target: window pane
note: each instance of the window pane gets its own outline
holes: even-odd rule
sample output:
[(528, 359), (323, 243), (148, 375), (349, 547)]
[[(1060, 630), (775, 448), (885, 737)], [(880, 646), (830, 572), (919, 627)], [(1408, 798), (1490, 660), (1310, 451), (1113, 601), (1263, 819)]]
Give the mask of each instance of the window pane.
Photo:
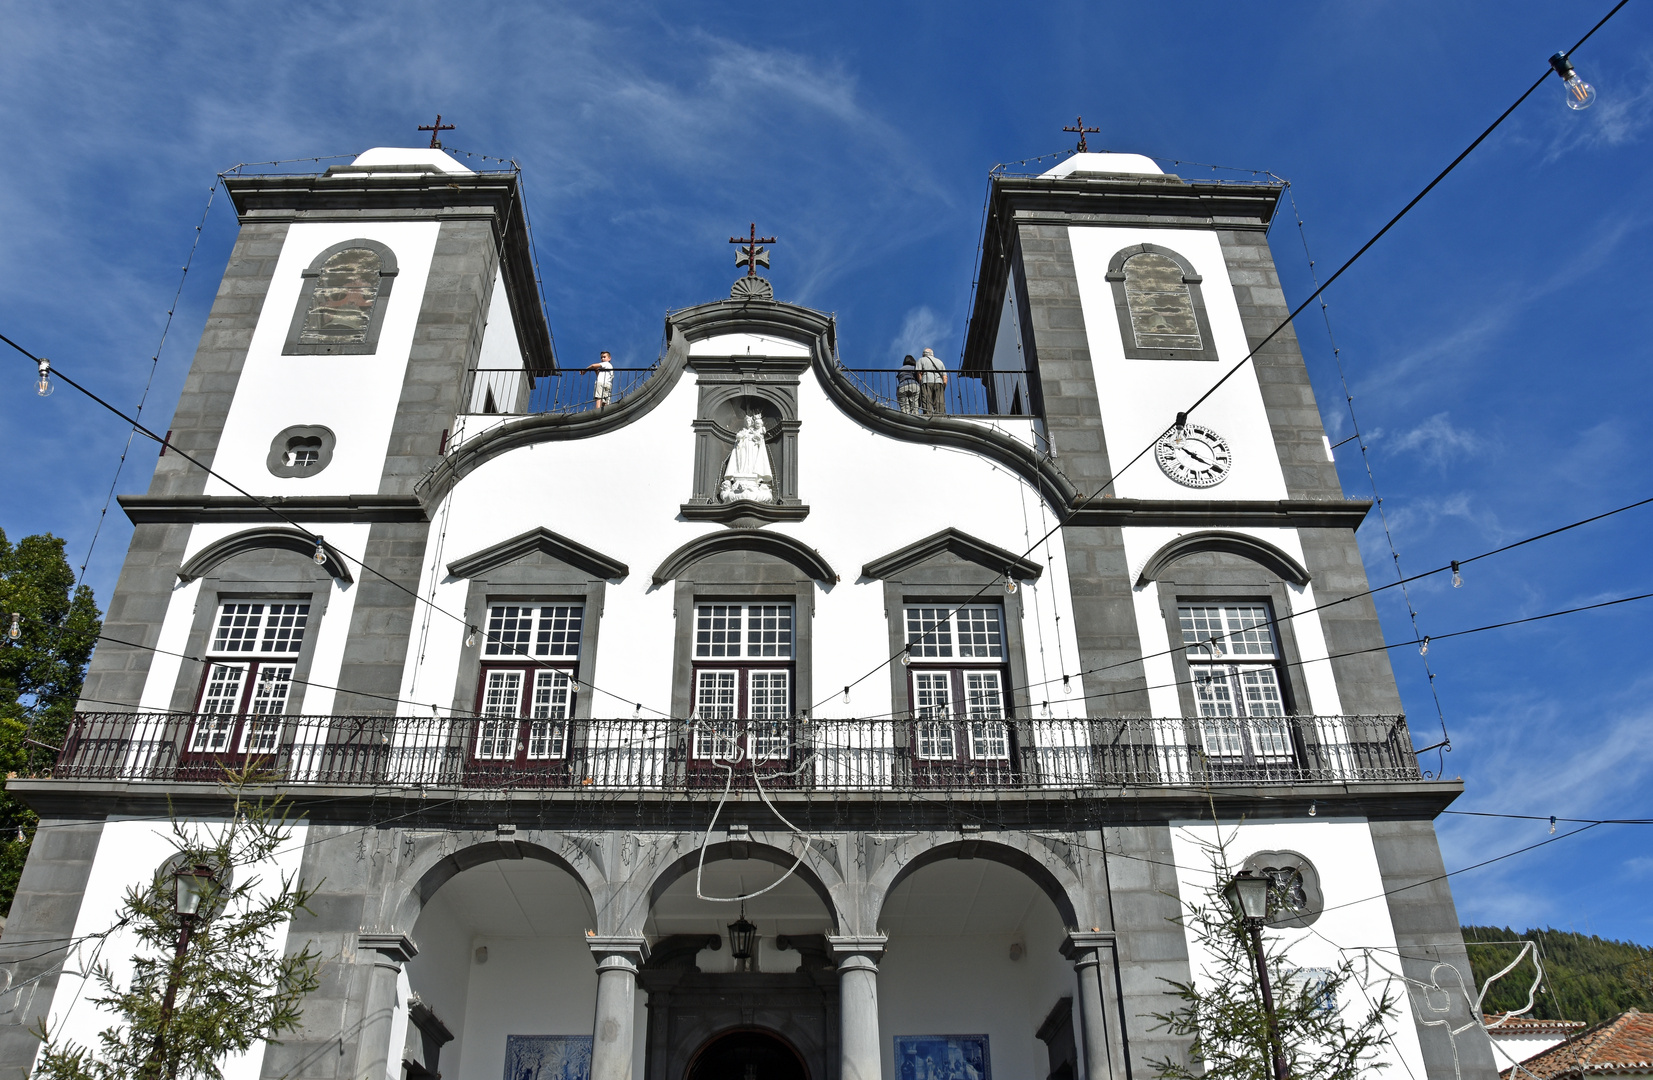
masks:
[(213, 714), (233, 713), (239, 711), (247, 668), (244, 664), (213, 664), (210, 669), (199, 712)]
[(1276, 657), (1276, 651), (1269, 610), (1266, 605), (1230, 605), (1223, 608), (1229, 634), (1224, 640), (1224, 644), (1230, 653), (1237, 656)]
[(1201, 716), (1232, 716), (1236, 714), (1231, 684), (1232, 667), (1211, 665), (1190, 665), (1191, 676), (1193, 680), (1196, 700)]
[(696, 657), (738, 657), (741, 653), (741, 606), (729, 604), (702, 604), (697, 606), (695, 653)]
[(753, 671), (748, 674), (748, 718), (755, 720), (780, 720), (790, 716), (790, 672), (783, 670), (770, 671)]
[(949, 722), (924, 721), (916, 724), (917, 746), (918, 757), (924, 759), (952, 759), (956, 757), (953, 724)]
[(579, 653), (583, 621), (583, 605), (546, 605), (540, 608), (535, 648), (536, 655), (546, 656), (577, 657)]
[(308, 603), (268, 603), (266, 607), (263, 630), (259, 647), (260, 653), (295, 654), (300, 651), (307, 623), (309, 607)]
[(951, 717), (951, 672), (915, 672), (913, 676), (914, 682), (914, 712), (916, 717), (921, 719)]
[(485, 717), (520, 717), (520, 709), (523, 674), (521, 670), (493, 670), (486, 673), (481, 713)]
[(1124, 290), (1134, 336), (1138, 347), (1198, 350), (1203, 347), (1190, 292), (1183, 279), (1183, 271), (1176, 261), (1164, 255), (1150, 252), (1134, 255), (1124, 263)]
[(713, 759), (727, 763), (737, 759), (739, 727), (735, 721), (721, 721), (696, 723), (693, 752), (695, 757)]
[(966, 671), (964, 675), (966, 694), (966, 715), (973, 720), (1003, 718), (1000, 675), (998, 671)]
[(222, 603), (210, 651), (221, 653), (254, 652), (263, 617), (264, 605), (260, 603)]
[(474, 755), (479, 759), (503, 760), (514, 757), (517, 722), (496, 719), (479, 721), (478, 736)]
[(783, 720), (754, 720), (748, 726), (748, 750), (753, 762), (770, 762), (785, 761), (790, 754), (789, 724)]
[(1284, 715), (1276, 671), (1270, 666), (1251, 666), (1236, 668), (1244, 705), (1244, 714), (1250, 716), (1279, 716)]
[(310, 302), (298, 342), (309, 344), (361, 343), (365, 341), (373, 307), (380, 288), (381, 258), (371, 249), (351, 248), (332, 255), (321, 268), (311, 289)]
[(957, 615), (957, 631), (960, 657), (1001, 658), (1003, 654), (1000, 613), (996, 606), (983, 607), (968, 607), (960, 609)]
[(1179, 607), (1179, 619), (1186, 656), (1190, 659), (1210, 660), (1228, 656), (1273, 658), (1277, 655), (1269, 607), (1264, 604), (1239, 605), (1184, 605)]
[(907, 640), (910, 647), (909, 654), (915, 658), (953, 657), (953, 652), (950, 609), (943, 607), (910, 607), (906, 609), (907, 615)]
[(533, 623), (533, 609), (527, 606), (515, 605), (497, 605), (490, 608), (487, 639), (483, 655), (527, 655)]
[(1009, 756), (1008, 745), (1008, 726), (1001, 721), (978, 721), (970, 724), (971, 749), (971, 757), (975, 759), (992, 759), (1007, 760)]
[(200, 718), (196, 724), (189, 748), (192, 753), (222, 753), (228, 750), (234, 723), (233, 718), (222, 716)]
[(1184, 605), (1179, 607), (1179, 621), (1187, 659), (1213, 659), (1226, 655), (1225, 635), (1227, 631), (1222, 619), (1222, 608), (1215, 606), (1198, 606)]
[(567, 671), (537, 671), (533, 701), (531, 707), (531, 716), (536, 719), (569, 719), (573, 696), (573, 683)]
[(697, 672), (695, 711), (698, 718), (704, 720), (735, 720), (737, 704), (737, 671), (705, 671)]
[(749, 657), (776, 658), (789, 658), (792, 654), (792, 607), (788, 604), (753, 604), (747, 608), (747, 649), (745, 655)]
[(1206, 754), (1212, 758), (1237, 758), (1243, 755), (1240, 727), (1236, 719), (1209, 719), (1201, 722), (1200, 727)]
[(279, 715), (286, 712), (294, 669), (292, 665), (264, 664), (258, 667), (251, 703), (251, 712), (260, 715)]
[(557, 720), (543, 720), (530, 723), (527, 758), (532, 759), (562, 758), (565, 752), (567, 723)]

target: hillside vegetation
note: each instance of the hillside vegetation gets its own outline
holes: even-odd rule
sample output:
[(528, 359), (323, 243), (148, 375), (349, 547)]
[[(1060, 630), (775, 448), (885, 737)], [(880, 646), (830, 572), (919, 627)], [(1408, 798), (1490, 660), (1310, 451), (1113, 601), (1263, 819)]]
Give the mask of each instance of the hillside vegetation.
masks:
[[(1629, 1009), (1653, 1010), (1653, 949), (1628, 942), (1607, 940), (1597, 936), (1548, 929), (1517, 932), (1505, 927), (1463, 926), (1463, 932), (1477, 987), (1516, 957), (1524, 940), (1537, 941), (1546, 976), (1531, 1014), (1534, 1018), (1580, 1020), (1592, 1025)], [(1532, 982), (1533, 968), (1526, 961), (1492, 986), (1483, 1004), (1489, 1013), (1522, 1008)]]

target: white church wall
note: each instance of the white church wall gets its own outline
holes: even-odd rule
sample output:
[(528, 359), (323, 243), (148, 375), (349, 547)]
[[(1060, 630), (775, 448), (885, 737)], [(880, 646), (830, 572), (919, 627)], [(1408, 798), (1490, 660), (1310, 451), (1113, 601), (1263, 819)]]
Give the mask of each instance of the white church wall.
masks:
[[(447, 1076), (459, 1078), (466, 1043), (468, 990), (473, 959), (470, 931), (460, 922), (447, 897), (439, 890), (426, 901), (410, 936), (419, 950), (418, 955), (404, 968), (409, 988), (417, 993), (454, 1036), (453, 1040), (441, 1048), (439, 1055), (440, 1070)], [(400, 1003), (405, 1011), (405, 998)]]
[[(473, 958), (468, 976), (469, 1002), (465, 1014), (465, 1051), (456, 1073), (448, 1071), (445, 1052), (443, 1074), (469, 1080), (493, 1080), (503, 1075), (507, 1035), (592, 1035), (597, 983), (595, 961), (579, 931), (562, 935), (525, 938), (477, 935), (471, 939)], [(474, 948), (487, 947), (488, 962), (475, 963)], [(640, 1015), (636, 1032), (646, 1032), (646, 1019)]]
[[(105, 822), (73, 930), (76, 940), (110, 931), (117, 924), (127, 889), (146, 883), (177, 850), (170, 841), (173, 834), (171, 821), (113, 816)], [(60, 1047), (70, 1043), (96, 1048), (98, 1032), (120, 1021), (117, 1015), (93, 1005), (90, 999), (101, 994), (97, 982), (81, 975), (98, 962), (108, 965), (119, 986), (128, 984), (141, 943), (130, 928), (122, 928), (99, 940), (89, 940), (68, 952), (47, 1019), (47, 1028)], [(303, 820), (292, 823), (289, 841), (268, 861), (236, 868), (237, 885), (256, 877), (260, 886), (253, 891), (254, 901), (277, 894), (284, 876), (298, 877), (308, 826)], [(225, 1058), (222, 1069), (225, 1080), (258, 1080), (265, 1046), (260, 1040), (245, 1053)], [(287, 936), (286, 922), (273, 929), (268, 939), (281, 947)], [(220, 827), (216, 822), (184, 821), (185, 825), (206, 830)]]
[[(413, 337), (440, 226), (437, 222), (368, 222), (356, 223), (296, 223), (290, 226), (252, 339), (212, 465), (216, 471), (255, 495), (333, 495), (377, 492)], [(358, 237), (383, 243), (395, 253), (398, 268), (374, 355), (281, 355), (302, 290), (309, 284), (301, 274), (326, 248)], [(291, 425), (319, 425), (331, 428), (338, 440), (330, 465), (311, 477), (274, 477), (265, 465), (273, 437)], [(207, 495), (233, 495), (237, 492), (218, 479), (207, 478)]]
[[(631, 716), (633, 700), (662, 713), (670, 712), (675, 625), (673, 587), (653, 587), (651, 573), (670, 553), (691, 538), (722, 530), (722, 526), (677, 521), (678, 508), (692, 493), (693, 431), (699, 389), (689, 372), (663, 401), (633, 424), (590, 439), (535, 444), (494, 457), (463, 478), (438, 510), (420, 591), (448, 612), (462, 612), (470, 583), (446, 578), (446, 564), (541, 525), (628, 563), (631, 576), (606, 590), (593, 682), (605, 692), (593, 701), (593, 716)], [(855, 686), (848, 704), (835, 691), (889, 659), (883, 583), (858, 580), (861, 565), (950, 525), (1017, 554), (1030, 548), (1057, 520), (1033, 487), (1002, 466), (969, 452), (889, 439), (856, 424), (829, 400), (812, 374), (804, 375), (799, 390), (799, 493), (812, 510), (804, 521), (766, 526), (817, 549), (843, 578), (816, 593), (812, 667), (815, 702), (797, 702), (823, 718), (888, 715), (892, 710), (889, 678), (882, 673)], [(1030, 682), (1051, 684), (1031, 694), (1036, 703), (1049, 694), (1051, 715), (1083, 715), (1084, 704), (1056, 693), (1062, 674), (1079, 671), (1062, 538), (1058, 532), (1030, 555), (1046, 567), (1040, 581), (1022, 585), (1023, 628)], [(403, 697), (449, 708), (466, 630), (463, 624), (425, 609), (416, 614)], [(982, 599), (1003, 602), (1003, 584), (995, 583)], [(995, 574), (983, 568), (984, 585)]]
[[(1159, 527), (1126, 527), (1122, 531), (1153, 715), (1166, 717), (1181, 715), (1177, 675), (1169, 650), (1181, 646), (1180, 640), (1172, 642), (1163, 614), (1161, 582), (1134, 585), (1146, 564), (1164, 545), (1195, 530)], [(1299, 713), (1338, 716), (1343, 710), (1330, 662), (1321, 619), (1312, 583), (1301, 586), (1285, 582), (1290, 609), (1273, 613), (1278, 622), (1288, 621), (1296, 641), (1301, 672), (1311, 701), (1299, 704)], [(1222, 530), (1250, 536), (1274, 546), (1302, 564), (1305, 558), (1298, 533), (1294, 529), (1241, 527)]]
[[(1309, 927), (1264, 930), (1270, 939), (1284, 944), (1290, 960), (1302, 968), (1336, 968), (1346, 956), (1354, 959), (1357, 981), (1369, 977), (1368, 985), (1345, 994), (1340, 1003), (1346, 1020), (1357, 1023), (1369, 1005), (1355, 996), (1363, 992), (1375, 1001), (1385, 991), (1385, 970), (1399, 971), (1397, 945), (1369, 827), (1364, 818), (1322, 818), (1306, 821), (1248, 823), (1221, 826), (1229, 866), (1236, 867), (1255, 851), (1290, 850), (1307, 857), (1316, 868), (1324, 898), (1324, 913)], [(1205, 846), (1217, 843), (1219, 829), (1208, 822), (1172, 822), (1171, 836), (1180, 897), (1204, 903), (1215, 878)], [(1398, 1015), (1390, 1022), (1395, 1041), (1382, 1055), (1390, 1064), (1386, 1076), (1426, 1076), (1411, 998), (1397, 979), (1390, 988), (1397, 996)], [(1184, 930), (1195, 983), (1209, 978), (1213, 960), (1190, 931)], [(1370, 950), (1372, 963), (1368, 964), (1362, 950)]]
[[(1120, 467), (1160, 436), (1173, 420), (1250, 350), (1216, 233), (1198, 230), (1097, 227), (1069, 227), (1069, 236), (1100, 403), (1104, 435), (1111, 460)], [(1218, 356), (1217, 362), (1125, 358), (1112, 286), (1105, 278), (1110, 260), (1124, 247), (1150, 242), (1174, 250), (1192, 264), (1203, 279), (1201, 289)], [(1120, 498), (1243, 499), (1283, 499), (1287, 492), (1254, 368), (1247, 364), (1190, 417), (1190, 422), (1209, 426), (1225, 438), (1234, 454), (1230, 478), (1211, 488), (1192, 490), (1167, 478), (1150, 454), (1119, 476), (1114, 489)]]

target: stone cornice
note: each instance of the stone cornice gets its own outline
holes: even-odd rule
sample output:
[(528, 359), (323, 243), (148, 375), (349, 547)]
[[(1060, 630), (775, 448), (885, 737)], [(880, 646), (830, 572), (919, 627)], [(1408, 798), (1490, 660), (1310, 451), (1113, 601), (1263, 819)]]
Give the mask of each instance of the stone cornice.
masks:
[(231, 175), (221, 178), (243, 224), (254, 222), (416, 220), (486, 219), (490, 220), (519, 342), (530, 370), (539, 375), (558, 371), (546, 315), (541, 303), (516, 173), (358, 172), (335, 170), (325, 175)]
[(188, 495), (178, 496), (146, 495), (121, 495), (117, 501), (134, 524), (161, 523), (238, 522), (280, 523), (283, 518), (304, 522), (425, 522), (429, 519), (419, 501), (413, 497), (390, 495), (290, 496), (261, 497)]
[(1218, 528), (1253, 527), (1309, 528), (1358, 528), (1373, 504), (1367, 500), (1282, 500), (1274, 501), (1190, 499), (1182, 500), (1149, 500), (1104, 498), (1094, 500), (1074, 511), (1067, 526)]

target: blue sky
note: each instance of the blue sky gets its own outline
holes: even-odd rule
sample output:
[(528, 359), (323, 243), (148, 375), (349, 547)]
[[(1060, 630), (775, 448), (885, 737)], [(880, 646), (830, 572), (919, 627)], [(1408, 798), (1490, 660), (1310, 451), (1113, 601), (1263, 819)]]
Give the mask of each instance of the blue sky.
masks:
[[(723, 295), (734, 272), (727, 237), (752, 222), (780, 238), (771, 275), (782, 298), (837, 312), (846, 364), (878, 367), (923, 343), (956, 358), (965, 325), (987, 169), (1070, 146), (1060, 128), (1080, 112), (1103, 129), (1092, 146), (1275, 173), (1290, 180), (1321, 270), (1337, 265), (1608, 8), (1608, 3), (1079, 4), (525, 5), (21, 4), (1, 3), (0, 80), (8, 162), (0, 177), (0, 329), (129, 408), (135, 406), (215, 173), (239, 162), (354, 153), (374, 145), (413, 145), (435, 112), (458, 125), (447, 146), (521, 162), (560, 354), (581, 361), (608, 347), (623, 367), (654, 359), (665, 311)], [(1403, 566), (1420, 571), (1653, 493), (1653, 392), (1648, 361), (1653, 9), (1633, 2), (1574, 58), (1600, 95), (1590, 112), (1567, 111), (1553, 80), (1330, 292), (1331, 316)], [(1641, 604), (1436, 644), (1429, 653), (1454, 750), (1443, 764), (1469, 784), (1459, 809), (1580, 817), (1653, 814), (1653, 605)], [(1653, 831), (1605, 826), (1453, 880), (1464, 920), (1579, 929), (1653, 944)], [(85, 554), (127, 433), (70, 390), (40, 401), (20, 357), (0, 384), (0, 431), (12, 453), (0, 495), (0, 525), (13, 537), (42, 530), (66, 537), (75, 563)], [(1422, 631), (1434, 634), (1650, 590), (1649, 507), (1471, 567), (1460, 590), (1437, 578), (1413, 589)], [(160, 362), (145, 418), (164, 431), (234, 233), (233, 213), (219, 196)], [(1446, 816), (1439, 827), (1449, 869), (1547, 837), (1548, 824)], [(1298, 328), (1332, 440), (1352, 430), (1319, 316)], [(1418, 742), (1435, 742), (1436, 711), (1414, 649), (1392, 653)], [(1270, 237), (1289, 298), (1297, 302), (1313, 288), (1289, 204)], [(86, 577), (105, 603), (131, 530), (117, 509), (106, 520)], [(1376, 517), (1359, 534), (1374, 583), (1395, 576)], [(118, 490), (145, 488), (155, 448), (138, 442)], [(1339, 452), (1347, 492), (1371, 494), (1353, 443)], [(1394, 589), (1380, 604), (1390, 641), (1412, 636)], [(1165, 163), (1188, 177), (1234, 174)]]

